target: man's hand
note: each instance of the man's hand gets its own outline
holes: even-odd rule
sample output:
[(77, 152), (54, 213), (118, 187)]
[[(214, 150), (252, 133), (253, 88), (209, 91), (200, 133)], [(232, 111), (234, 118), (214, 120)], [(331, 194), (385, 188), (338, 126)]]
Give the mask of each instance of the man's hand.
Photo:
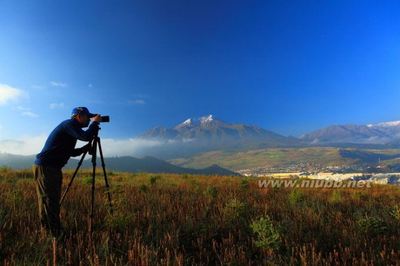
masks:
[(74, 149), (73, 150), (70, 155), (74, 157), (78, 156), (86, 152), (88, 152), (91, 156), (92, 154), (92, 148), (90, 143), (89, 143), (85, 145), (80, 148)]
[(87, 153), (91, 154), (91, 144), (89, 143), (87, 144), (82, 147), (81, 148), (82, 153), (89, 152)]
[(92, 119), (92, 121), (99, 122), (100, 124), (101, 120), (101, 116), (102, 115), (98, 114), (94, 117), (90, 119)]

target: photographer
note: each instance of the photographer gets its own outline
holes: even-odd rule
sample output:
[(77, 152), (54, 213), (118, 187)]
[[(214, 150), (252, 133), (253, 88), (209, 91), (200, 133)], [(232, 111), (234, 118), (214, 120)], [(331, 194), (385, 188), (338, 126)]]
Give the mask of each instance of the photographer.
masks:
[[(60, 210), (60, 201), (62, 181), (62, 169), (66, 164), (71, 156), (78, 156), (90, 150), (90, 142), (96, 134), (99, 129), (99, 122), (101, 122), (101, 116), (97, 114), (93, 114), (85, 107), (77, 107), (72, 110), (71, 118), (60, 123), (50, 134), (41, 152), (36, 157), (33, 167), (34, 176), (36, 183), (36, 188), (38, 199), (39, 214), (42, 231), (46, 230), (56, 237), (60, 235), (61, 231), (61, 226), (59, 214)], [(75, 148), (77, 140), (88, 141), (88, 144), (80, 148)], [(85, 132), (82, 128), (90, 126)], [(92, 123), (88, 126), (91, 119)]]

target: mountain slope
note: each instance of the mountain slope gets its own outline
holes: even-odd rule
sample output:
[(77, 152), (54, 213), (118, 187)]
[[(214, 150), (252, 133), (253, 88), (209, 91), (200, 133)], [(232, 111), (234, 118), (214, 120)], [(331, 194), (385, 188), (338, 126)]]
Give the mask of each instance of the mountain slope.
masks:
[(304, 135), (301, 139), (311, 144), (335, 144), (339, 143), (368, 144), (387, 144), (400, 142), (400, 121), (394, 121), (392, 122), (364, 125), (336, 125), (327, 127)]
[[(136, 158), (128, 156), (124, 156), (122, 157), (106, 158), (105, 161), (107, 169), (116, 171), (133, 172), (140, 172), (163, 173), (182, 173), (193, 174), (216, 175), (239, 175), (234, 172), (215, 165), (210, 166), (203, 169), (197, 169), (185, 168), (178, 166), (172, 164), (154, 157), (149, 156), (142, 158)], [(87, 168), (93, 167), (90, 161), (85, 161), (82, 167)], [(73, 161), (67, 166), (70, 168), (76, 167), (76, 165)]]
[(399, 162), (394, 160), (400, 160), (400, 149), (382, 149), (384, 150), (370, 149), (338, 148), (333, 147), (305, 147), (301, 148), (269, 148), (235, 152), (219, 151), (214, 151), (197, 154), (189, 158), (179, 158), (168, 161), (174, 164), (183, 167), (200, 168), (215, 163), (223, 167), (237, 171), (247, 169), (263, 168), (273, 171), (297, 171), (302, 168), (310, 166), (312, 168), (319, 168), (339, 166), (343, 167), (355, 165), (367, 165), (375, 166), (379, 164), (391, 163), (393, 165)]
[(174, 164), (182, 167), (199, 168), (215, 163), (229, 169), (236, 171), (249, 168), (256, 168), (260, 167), (265, 168), (284, 168), (289, 169), (293, 166), (301, 164), (330, 165), (351, 165), (355, 160), (351, 158), (343, 158), (340, 153), (341, 149), (337, 148), (323, 147), (307, 147), (305, 148), (274, 148), (258, 149), (243, 151), (212, 151), (194, 155), (194, 156), (187, 158), (179, 158), (168, 161)]
[[(227, 123), (221, 120), (217, 119), (212, 115), (196, 118), (189, 118), (172, 128), (158, 127), (148, 130), (138, 137), (138, 138), (156, 140), (161, 141), (169, 145), (170, 154), (163, 156), (169, 158), (179, 156), (187, 156), (195, 153), (219, 149), (246, 149), (268, 147), (280, 147), (297, 146), (301, 143), (298, 139), (290, 137), (286, 137), (260, 127), (251, 125)], [(151, 149), (148, 153), (152, 154)]]
[[(128, 156), (124, 156), (122, 157), (117, 157), (105, 158), (106, 169), (108, 170), (130, 172), (140, 172), (163, 173), (183, 173), (192, 174), (215, 175), (238, 175), (237, 173), (213, 164), (209, 167), (205, 167), (204, 169), (195, 169), (180, 167), (159, 159), (152, 157), (137, 158)], [(34, 156), (25, 156), (2, 153), (0, 153), (0, 166), (5, 166), (16, 169), (27, 169), (31, 168), (34, 160)], [(67, 169), (76, 169), (79, 160), (74, 159), (70, 159), (69, 163), (64, 167)], [(85, 160), (81, 167), (84, 168), (92, 168), (91, 160)], [(100, 167), (99, 160), (98, 161), (98, 167)]]

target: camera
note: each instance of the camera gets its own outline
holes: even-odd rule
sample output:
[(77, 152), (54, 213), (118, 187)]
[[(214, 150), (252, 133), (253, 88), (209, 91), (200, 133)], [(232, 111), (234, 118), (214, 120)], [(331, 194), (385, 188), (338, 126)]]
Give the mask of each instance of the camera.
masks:
[(110, 122), (110, 118), (107, 114), (107, 116), (101, 116), (101, 121), (99, 122)]

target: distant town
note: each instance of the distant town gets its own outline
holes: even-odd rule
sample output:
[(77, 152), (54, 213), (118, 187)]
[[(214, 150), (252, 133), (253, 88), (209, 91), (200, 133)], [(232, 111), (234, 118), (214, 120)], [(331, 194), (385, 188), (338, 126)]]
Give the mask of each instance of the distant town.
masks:
[(281, 178), (299, 178), (320, 179), (341, 181), (348, 180), (364, 180), (379, 184), (389, 184), (400, 185), (400, 173), (399, 169), (391, 168), (381, 165), (374, 166), (368, 165), (337, 166), (328, 166), (324, 167), (308, 163), (300, 163), (291, 165), (285, 168), (259, 167), (237, 170), (238, 173), (244, 176), (262, 177)]

